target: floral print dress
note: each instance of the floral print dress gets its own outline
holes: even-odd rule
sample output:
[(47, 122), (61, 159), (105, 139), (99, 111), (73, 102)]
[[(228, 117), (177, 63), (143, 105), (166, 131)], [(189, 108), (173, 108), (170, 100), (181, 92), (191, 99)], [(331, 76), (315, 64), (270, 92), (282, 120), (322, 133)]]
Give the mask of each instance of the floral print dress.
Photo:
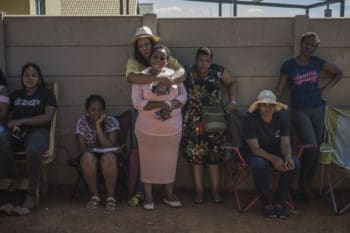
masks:
[[(90, 128), (87, 120), (86, 116), (83, 116), (77, 121), (75, 134), (77, 135), (81, 135), (85, 138), (87, 146), (91, 150), (96, 147), (96, 148), (100, 148), (101, 146), (98, 140), (97, 134), (97, 130)], [(119, 123), (117, 119), (111, 116), (107, 116), (105, 121), (104, 124), (104, 132), (108, 134), (114, 131), (116, 131), (120, 129)]]
[(191, 165), (198, 164), (217, 164), (222, 161), (223, 153), (221, 147), (224, 142), (224, 132), (214, 133), (209, 133), (204, 131), (204, 123), (202, 115), (202, 106), (219, 106), (223, 107), (222, 93), (220, 88), (222, 76), (224, 69), (221, 65), (212, 64), (206, 77), (199, 76), (195, 65), (191, 65), (185, 68), (187, 77), (184, 83), (188, 93), (188, 102), (183, 108), (184, 125), (182, 143), (183, 154)]

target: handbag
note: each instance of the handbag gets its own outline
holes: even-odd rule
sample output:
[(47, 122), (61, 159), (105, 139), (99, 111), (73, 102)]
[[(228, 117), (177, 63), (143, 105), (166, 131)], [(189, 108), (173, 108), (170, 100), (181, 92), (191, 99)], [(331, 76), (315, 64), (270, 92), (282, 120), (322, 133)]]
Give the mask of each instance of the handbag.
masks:
[(223, 132), (227, 130), (225, 114), (224, 110), (222, 106), (202, 106), (202, 118), (204, 122), (204, 128), (206, 132), (210, 133), (214, 133)]

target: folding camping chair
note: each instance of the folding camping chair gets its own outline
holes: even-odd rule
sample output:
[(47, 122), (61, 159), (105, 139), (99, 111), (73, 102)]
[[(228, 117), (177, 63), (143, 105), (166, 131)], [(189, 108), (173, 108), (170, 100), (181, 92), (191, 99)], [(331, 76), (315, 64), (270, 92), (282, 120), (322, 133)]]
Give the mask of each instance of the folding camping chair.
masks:
[[(118, 178), (116, 190), (122, 191), (127, 185), (128, 160), (126, 156), (128, 152), (125, 146), (118, 156)], [(127, 110), (121, 114), (116, 117), (120, 125), (119, 142), (120, 145), (125, 145), (127, 142), (127, 136), (132, 134), (130, 131), (132, 123), (132, 110)], [(86, 189), (88, 190), (88, 187), (84, 180), (82, 173), (80, 162), (79, 158), (73, 158), (69, 152), (70, 151), (66, 151), (69, 157), (68, 162), (69, 166), (73, 167), (77, 172), (77, 176), (75, 184), (71, 196), (71, 201), (73, 198), (77, 198), (78, 194), (78, 190), (80, 183), (83, 183)]]
[[(226, 185), (230, 183), (231, 188), (234, 196), (233, 197), (236, 203), (238, 211), (242, 213), (246, 212), (261, 198), (258, 194), (251, 200), (242, 209), (241, 201), (238, 189), (238, 185), (244, 182), (251, 173), (251, 170), (243, 155), (242, 154), (240, 149), (244, 142), (244, 127), (246, 119), (249, 114), (235, 110), (232, 114), (227, 114), (228, 132), (228, 141), (223, 145), (223, 149), (228, 153), (227, 158), (224, 164), (225, 170)], [(280, 172), (276, 171), (275, 169), (271, 169), (270, 174), (271, 186), (271, 190), (273, 191), (277, 190), (278, 179)], [(312, 145), (303, 145), (298, 147), (298, 151), (297, 156), (299, 160), (302, 154), (306, 148), (312, 147)], [(294, 205), (290, 196), (286, 202), (287, 206), (292, 209), (295, 209)], [(231, 177), (230, 182), (227, 181), (227, 177)]]
[(224, 164), (225, 178), (224, 183), (226, 188), (230, 188), (233, 193), (233, 198), (235, 201), (239, 212), (242, 212), (242, 208), (241, 201), (239, 195), (238, 189), (238, 185), (250, 175), (250, 171), (247, 163), (244, 159), (241, 153), (240, 149), (244, 142), (244, 123), (248, 114), (239, 111), (234, 109), (234, 112), (230, 114), (226, 114), (226, 116), (228, 127), (228, 138), (222, 148), (225, 150), (225, 157)]
[[(343, 207), (339, 208), (337, 204), (337, 198), (334, 192), (336, 187), (337, 187), (350, 177), (350, 108), (338, 108), (327, 106), (326, 109), (325, 124), (327, 139), (325, 143), (322, 144), (320, 148), (321, 152), (321, 157), (320, 161), (321, 165), (321, 174), (320, 195), (323, 196), (330, 194), (335, 215), (340, 215), (350, 208), (350, 203), (344, 205)], [(330, 170), (332, 167), (337, 169), (340, 173), (334, 180), (331, 176), (335, 173), (331, 174)], [(328, 188), (324, 188), (324, 177), (327, 177)]]

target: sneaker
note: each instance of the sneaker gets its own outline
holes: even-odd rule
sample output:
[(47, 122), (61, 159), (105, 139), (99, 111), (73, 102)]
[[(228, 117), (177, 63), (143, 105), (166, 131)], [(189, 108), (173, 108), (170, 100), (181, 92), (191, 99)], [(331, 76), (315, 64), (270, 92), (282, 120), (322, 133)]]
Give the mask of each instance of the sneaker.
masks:
[(166, 197), (164, 197), (163, 202), (171, 207), (177, 208), (175, 207), (181, 207), (182, 205), (180, 201), (179, 201), (175, 195), (174, 194), (171, 200), (170, 200)]
[(138, 206), (141, 202), (143, 202), (144, 197), (142, 197), (144, 196), (140, 194), (136, 194), (130, 198), (128, 202), (128, 205), (134, 207)]
[(276, 213), (278, 218), (283, 219), (289, 218), (288, 217), (288, 210), (286, 208), (279, 204), (278, 204), (274, 206), (275, 208)]
[(151, 203), (144, 202), (143, 207), (145, 210), (154, 210), (155, 209), (154, 202), (149, 202)]
[(267, 218), (277, 218), (277, 214), (273, 206), (271, 205), (267, 205), (263, 207), (263, 216)]

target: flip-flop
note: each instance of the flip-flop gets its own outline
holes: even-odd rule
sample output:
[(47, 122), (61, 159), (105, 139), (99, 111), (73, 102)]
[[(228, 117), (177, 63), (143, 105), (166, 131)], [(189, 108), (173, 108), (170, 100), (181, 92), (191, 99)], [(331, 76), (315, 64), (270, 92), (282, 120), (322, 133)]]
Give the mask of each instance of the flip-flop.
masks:
[(196, 204), (203, 204), (204, 202), (204, 200), (200, 199), (195, 199), (193, 202)]
[(224, 201), (221, 199), (217, 199), (219, 200), (213, 200), (211, 201), (215, 204), (222, 204)]
[(222, 198), (216, 199), (212, 198), (211, 202), (215, 204), (220, 204), (224, 202)]

